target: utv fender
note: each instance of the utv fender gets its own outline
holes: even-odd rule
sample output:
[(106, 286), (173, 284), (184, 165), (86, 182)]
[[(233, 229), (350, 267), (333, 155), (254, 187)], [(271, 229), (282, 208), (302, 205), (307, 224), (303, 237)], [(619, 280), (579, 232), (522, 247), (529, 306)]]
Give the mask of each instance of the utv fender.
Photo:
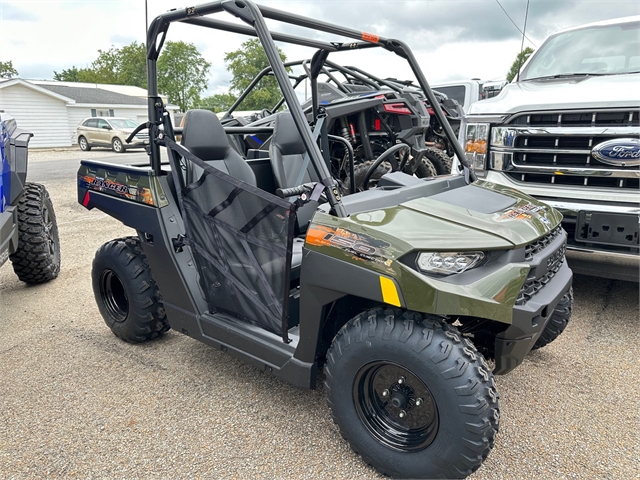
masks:
[(346, 296), (356, 297), (370, 301), (376, 304), (405, 308), (405, 303), (400, 290), (395, 280), (363, 267), (345, 262), (317, 252), (304, 249), (301, 276), (301, 291), (300, 318), (304, 318), (304, 322), (300, 322), (300, 339), (295, 355), (298, 360), (314, 363), (322, 335), (323, 326), (326, 316), (326, 308), (334, 301)]

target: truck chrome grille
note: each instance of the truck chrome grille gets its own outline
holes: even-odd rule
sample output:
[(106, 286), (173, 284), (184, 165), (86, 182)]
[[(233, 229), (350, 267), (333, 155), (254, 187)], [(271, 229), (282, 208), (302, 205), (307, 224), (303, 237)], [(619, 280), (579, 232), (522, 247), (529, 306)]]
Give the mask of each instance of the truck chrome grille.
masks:
[(515, 116), (506, 125), (493, 127), (492, 139), (501, 138), (505, 146), (495, 146), (492, 140), (491, 155), (491, 168), (502, 171), (517, 182), (543, 184), (568, 185), (578, 187), (595, 187), (613, 189), (640, 189), (640, 165), (624, 165), (614, 166), (603, 163), (591, 155), (591, 149), (603, 142), (620, 138), (640, 138), (639, 110), (619, 109), (598, 111), (533, 112)]
[[(525, 247), (525, 261), (532, 263), (532, 267), (530, 271), (529, 276), (521, 288), (515, 303), (517, 305), (524, 305), (544, 287), (558, 272), (565, 261), (566, 239), (558, 246), (556, 241), (557, 237), (564, 234), (562, 227), (558, 226), (546, 235)], [(550, 254), (546, 251), (551, 248), (556, 249)], [(555, 242), (556, 246), (552, 246)]]

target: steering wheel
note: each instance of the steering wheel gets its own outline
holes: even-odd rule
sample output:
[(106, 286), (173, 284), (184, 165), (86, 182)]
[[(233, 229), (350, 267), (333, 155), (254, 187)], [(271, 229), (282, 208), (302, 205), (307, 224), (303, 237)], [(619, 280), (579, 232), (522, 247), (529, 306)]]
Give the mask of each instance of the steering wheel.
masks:
[(261, 111), (261, 118), (265, 118), (271, 115), (272, 115), (272, 113), (268, 108), (267, 110), (266, 108)]
[(384, 151), (373, 163), (369, 168), (366, 173), (364, 177), (363, 186), (363, 190), (368, 190), (369, 187), (368, 184), (371, 177), (380, 164), (389, 157), (394, 154), (398, 151), (404, 149), (410, 149), (409, 145), (403, 144), (396, 144)]

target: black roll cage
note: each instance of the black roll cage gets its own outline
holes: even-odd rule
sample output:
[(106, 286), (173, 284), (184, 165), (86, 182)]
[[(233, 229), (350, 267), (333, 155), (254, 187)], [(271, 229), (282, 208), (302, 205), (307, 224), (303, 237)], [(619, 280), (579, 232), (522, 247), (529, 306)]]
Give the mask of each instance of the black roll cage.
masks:
[[(430, 103), (439, 122), (444, 129), (465, 172), (465, 176), (470, 182), (476, 178), (457, 139), (413, 54), (407, 45), (402, 41), (339, 26), (256, 4), (251, 0), (219, 0), (191, 7), (172, 10), (156, 17), (148, 27), (147, 38), (148, 105), (149, 122), (153, 125), (165, 127), (163, 134), (174, 140), (173, 127), (158, 93), (157, 74), (157, 61), (171, 23), (179, 22), (258, 37), (264, 49), (273, 73), (276, 78), (313, 166), (325, 189), (328, 200), (336, 215), (343, 217), (347, 215), (336, 187), (289, 79), (289, 75), (279, 56), (274, 40), (318, 49), (313, 56), (309, 70), (311, 82), (314, 119), (318, 112), (317, 78), (330, 52), (381, 47), (407, 60), (424, 94)], [(264, 18), (355, 39), (355, 42), (325, 42), (269, 31)], [(150, 166), (157, 175), (161, 175), (161, 162), (159, 142), (150, 141)], [(225, 11), (245, 22), (245, 26), (203, 17)], [(175, 152), (170, 152), (175, 161)]]

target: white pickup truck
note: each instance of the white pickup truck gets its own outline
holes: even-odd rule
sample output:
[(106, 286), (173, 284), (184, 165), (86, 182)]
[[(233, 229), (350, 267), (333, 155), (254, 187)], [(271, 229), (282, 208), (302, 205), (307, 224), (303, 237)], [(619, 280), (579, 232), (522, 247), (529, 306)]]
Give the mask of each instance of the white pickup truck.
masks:
[(471, 104), (461, 128), (461, 141), (478, 177), (492, 182), (510, 186), (541, 199), (564, 214), (563, 226), (569, 235), (568, 252), (569, 262), (575, 272), (638, 281), (640, 189), (640, 15), (605, 21), (563, 30), (550, 36), (524, 65), (518, 78), (504, 88), (499, 96)]

